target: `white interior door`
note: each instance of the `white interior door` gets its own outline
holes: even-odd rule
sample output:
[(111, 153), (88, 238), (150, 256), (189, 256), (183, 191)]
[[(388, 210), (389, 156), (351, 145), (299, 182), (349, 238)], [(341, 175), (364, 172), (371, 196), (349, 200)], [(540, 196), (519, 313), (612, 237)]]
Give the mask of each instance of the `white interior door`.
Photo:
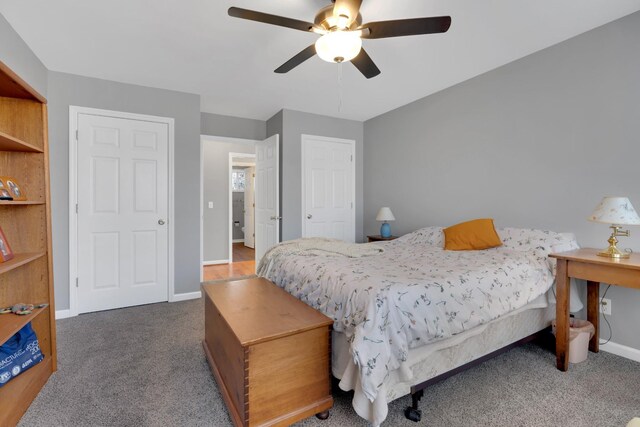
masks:
[(255, 192), (255, 256), (257, 265), (268, 249), (279, 242), (280, 228), (279, 201), (279, 135), (275, 135), (256, 144), (256, 169)]
[(255, 244), (254, 231), (254, 215), (255, 193), (254, 189), (255, 181), (255, 167), (250, 167), (245, 170), (245, 183), (244, 206), (244, 245), (247, 247), (254, 248)]
[(354, 157), (355, 141), (303, 135), (302, 139), (303, 189), (303, 237), (323, 237), (339, 239), (344, 241), (355, 242), (354, 179)]
[(88, 114), (78, 114), (77, 180), (78, 312), (82, 313), (164, 301), (168, 300), (168, 228), (166, 224), (168, 211), (168, 125), (164, 123), (150, 122)]

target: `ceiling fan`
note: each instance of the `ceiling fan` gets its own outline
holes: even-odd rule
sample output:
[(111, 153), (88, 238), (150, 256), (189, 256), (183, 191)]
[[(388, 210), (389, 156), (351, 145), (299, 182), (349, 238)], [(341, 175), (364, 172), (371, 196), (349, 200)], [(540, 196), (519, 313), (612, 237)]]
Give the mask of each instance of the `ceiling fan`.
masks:
[(331, 0), (334, 4), (323, 8), (317, 13), (313, 23), (235, 7), (231, 7), (227, 12), (230, 16), (318, 34), (322, 36), (314, 43), (306, 48), (275, 70), (276, 73), (287, 73), (316, 54), (325, 61), (339, 63), (349, 61), (368, 79), (379, 75), (380, 71), (373, 61), (362, 47), (362, 39), (376, 39), (447, 32), (451, 24), (451, 16), (417, 18), (398, 20), (363, 23), (360, 11), (362, 0)]

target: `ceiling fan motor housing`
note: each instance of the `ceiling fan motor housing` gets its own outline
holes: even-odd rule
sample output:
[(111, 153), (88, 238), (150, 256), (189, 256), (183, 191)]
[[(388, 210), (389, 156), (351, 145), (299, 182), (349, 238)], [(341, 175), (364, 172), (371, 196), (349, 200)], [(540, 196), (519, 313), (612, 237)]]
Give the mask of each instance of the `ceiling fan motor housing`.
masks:
[[(362, 23), (362, 17), (359, 12), (358, 15), (352, 22), (349, 26), (342, 28), (337, 28), (338, 22), (338, 18), (334, 14), (334, 6), (330, 5), (320, 10), (315, 17), (314, 24), (328, 31), (337, 29), (344, 30), (356, 30)], [(348, 20), (350, 17), (346, 17), (348, 22)]]

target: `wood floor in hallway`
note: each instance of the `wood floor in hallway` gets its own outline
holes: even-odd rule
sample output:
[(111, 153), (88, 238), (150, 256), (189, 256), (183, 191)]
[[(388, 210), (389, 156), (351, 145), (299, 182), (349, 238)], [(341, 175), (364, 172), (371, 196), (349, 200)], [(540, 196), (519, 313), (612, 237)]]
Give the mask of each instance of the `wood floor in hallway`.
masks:
[(206, 266), (203, 267), (204, 273), (204, 281), (228, 279), (248, 275), (255, 274), (255, 253), (254, 249), (246, 247), (243, 243), (233, 243), (233, 262), (226, 264)]

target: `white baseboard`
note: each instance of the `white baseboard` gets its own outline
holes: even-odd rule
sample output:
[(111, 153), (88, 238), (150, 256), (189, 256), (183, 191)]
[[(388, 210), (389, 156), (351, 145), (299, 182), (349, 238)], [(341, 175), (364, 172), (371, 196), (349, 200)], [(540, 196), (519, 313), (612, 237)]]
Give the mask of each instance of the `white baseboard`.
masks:
[[(201, 298), (201, 290), (196, 292), (175, 294), (171, 302), (177, 302), (184, 301)], [(56, 310), (55, 315), (56, 320), (64, 319), (72, 317), (69, 309), (64, 310)]]
[(225, 260), (219, 260), (205, 261), (203, 262), (203, 266), (213, 265), (228, 264), (229, 262), (229, 260), (227, 259)]
[(183, 293), (179, 294), (175, 294), (171, 302), (177, 302), (190, 300), (197, 299), (201, 298), (201, 291), (196, 291), (198, 292)]
[(58, 310), (55, 312), (55, 316), (56, 320), (63, 319), (71, 317), (71, 313), (69, 309), (65, 310)]
[(620, 356), (635, 361), (640, 362), (640, 350), (612, 342), (599, 346), (600, 350)]
[(236, 243), (244, 243), (244, 239), (235, 239), (231, 242)]

